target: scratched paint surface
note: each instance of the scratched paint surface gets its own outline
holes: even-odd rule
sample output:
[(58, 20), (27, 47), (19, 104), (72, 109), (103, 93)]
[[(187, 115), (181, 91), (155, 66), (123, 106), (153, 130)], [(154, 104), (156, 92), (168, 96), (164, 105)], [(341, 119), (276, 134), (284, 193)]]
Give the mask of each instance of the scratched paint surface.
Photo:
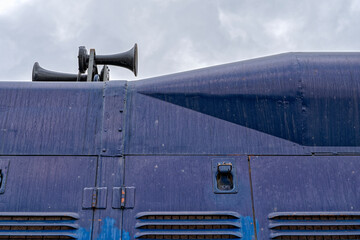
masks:
[(181, 73), (128, 83), (128, 120), (129, 126), (126, 142), (126, 153), (131, 154), (247, 154), (251, 155), (264, 154), (308, 154), (312, 152), (360, 152), (360, 133), (355, 129), (360, 129), (360, 120), (358, 112), (360, 111), (360, 53), (289, 53)]
[(119, 240), (121, 236), (121, 230), (119, 226), (117, 226), (116, 221), (115, 219), (107, 218), (106, 217), (103, 221), (101, 228), (100, 234), (96, 237), (96, 240), (108, 240), (110, 239)]
[[(109, 218), (105, 218), (101, 226), (101, 230), (97, 237), (93, 238), (95, 240), (117, 240), (121, 239), (126, 240), (130, 240), (131, 238), (129, 232), (123, 231), (118, 227), (117, 228), (116, 220)], [(247, 240), (254, 240), (255, 236), (253, 224), (253, 220), (252, 216), (240, 216), (241, 223), (241, 227), (242, 239)], [(77, 238), (80, 240), (85, 240), (90, 238), (90, 230), (86, 230), (85, 228), (80, 228), (77, 232)]]
[(254, 240), (255, 238), (255, 231), (253, 217), (251, 216), (243, 216), (241, 217), (241, 221), (242, 229), (241, 227), (242, 235), (243, 235), (242, 239), (247, 240)]
[(103, 209), (96, 209), (94, 213), (93, 236), (94, 239), (108, 239), (104, 237), (109, 235), (113, 236), (117, 236), (121, 233), (118, 232), (121, 227), (122, 215), (122, 210), (118, 208), (113, 208), (113, 194), (112, 190), (114, 187), (118, 187), (122, 186), (123, 176), (122, 172), (123, 170), (123, 159), (118, 157), (99, 157), (97, 182), (99, 186), (103, 187), (107, 187), (107, 208)]
[(92, 221), (92, 210), (82, 209), (83, 191), (84, 187), (95, 187), (95, 182), (97, 157), (74, 156), (0, 156), (0, 162), (9, 161), (9, 168), (7, 174), (5, 192), (0, 195), (0, 212), (30, 212), (41, 213), (45, 212), (62, 213), (71, 213), (78, 214), (79, 218), (75, 223), (82, 227), (82, 231), (78, 232), (80, 239), (88, 240), (90, 237), (90, 229)]
[[(252, 218), (251, 195), (248, 170), (248, 160), (246, 156), (236, 157), (218, 157), (196, 156), (129, 156), (125, 158), (125, 186), (134, 186), (136, 189), (136, 203), (134, 208), (125, 210), (123, 226), (125, 231), (130, 233), (131, 237), (135, 235), (135, 225), (136, 221), (135, 216), (138, 212), (167, 211), (233, 211), (247, 217), (241, 218), (244, 236), (251, 240), (254, 235), (254, 227)], [(212, 166), (212, 161), (217, 160), (221, 163), (227, 159), (231, 159), (234, 163), (234, 177), (236, 181), (238, 192), (234, 194), (214, 194), (213, 182), (214, 178)]]
[(360, 176), (359, 172), (360, 166), (360, 156), (260, 156), (258, 157), (251, 157), (250, 163), (254, 197), (254, 205), (256, 218), (259, 223), (259, 228), (260, 239), (269, 239), (269, 227), (268, 214), (275, 212), (333, 212), (360, 211), (360, 187), (359, 189)]
[(102, 95), (103, 88), (102, 84), (94, 83), (84, 85), (71, 83), (24, 83), (16, 82), (8, 83), (0, 82), (0, 154), (9, 155), (94, 155), (98, 153), (99, 149), (101, 129)]
[[(334, 211), (360, 211), (358, 189), (360, 180), (356, 174), (359, 166), (356, 156), (318, 157), (304, 157), (313, 154), (349, 154), (358, 155), (360, 151), (360, 103), (360, 53), (290, 53), (133, 82), (127, 86), (125, 81), (113, 81), (106, 83), (0, 83), (0, 160), (10, 161), (5, 193), (0, 196), (0, 211), (74, 212), (80, 214), (78, 239), (93, 239), (121, 238), (127, 240), (134, 238), (135, 214), (141, 211), (235, 211), (241, 214), (243, 239), (254, 239), (256, 226), (258, 239), (268, 239), (267, 214), (282, 210)], [(235, 160), (238, 192), (234, 194), (214, 194), (211, 161), (215, 157), (224, 158), (228, 157)], [(108, 187), (106, 209), (81, 209), (83, 187)], [(136, 203), (134, 209), (121, 210), (112, 207), (112, 188), (124, 185), (136, 187)], [(246, 155), (269, 155), (268, 157), (252, 157), (251, 166), (254, 202), (252, 206), (249, 167)], [(275, 157), (270, 155), (287, 155), (287, 157)], [(253, 223), (253, 208), (256, 215)]]
[(87, 240), (91, 238), (91, 232), (89, 228), (87, 231), (87, 229), (80, 227), (82, 228), (79, 228), (76, 235), (77, 237), (77, 239), (82, 240)]

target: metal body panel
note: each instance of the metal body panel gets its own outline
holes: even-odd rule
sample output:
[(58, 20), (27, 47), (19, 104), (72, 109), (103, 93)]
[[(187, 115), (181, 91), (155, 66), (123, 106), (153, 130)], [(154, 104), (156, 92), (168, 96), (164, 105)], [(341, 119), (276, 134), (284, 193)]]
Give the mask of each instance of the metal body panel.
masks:
[(0, 143), (0, 155), (102, 155), (112, 156), (121, 155), (123, 147), (122, 138), (123, 113), (125, 97), (126, 81), (115, 81), (110, 83), (89, 83), (85, 84), (79, 83), (12, 83), (0, 82), (0, 89)]
[(299, 212), (306, 212), (319, 215), (319, 212), (344, 212), (338, 215), (345, 216), (360, 210), (360, 187), (359, 189), (360, 175), (358, 174), (360, 167), (360, 157), (356, 156), (263, 156), (259, 157), (255, 156), (250, 158), (252, 184), (253, 188), (254, 203), (255, 215), (259, 222), (258, 239), (268, 239), (270, 234), (268, 217), (271, 217), (278, 212), (290, 212), (290, 217)]
[(34, 216), (38, 217), (45, 216), (70, 216), (79, 215), (76, 217), (79, 227), (76, 234), (79, 239), (90, 239), (93, 214), (92, 210), (86, 210), (82, 208), (82, 193), (84, 188), (95, 186), (97, 157), (51, 156), (8, 156), (6, 157), (0, 157), (0, 161), (9, 161), (9, 167), (6, 185), (6, 191), (0, 197), (0, 212), (13, 212), (13, 216), (20, 212), (20, 216)]
[(125, 154), (130, 155), (141, 155), (182, 154), (186, 155), (191, 154), (202, 155), (247, 154), (258, 153), (265, 154), (274, 154), (278, 152), (285, 154), (293, 153), (296, 154), (311, 154), (301, 146), (295, 143), (226, 121), (185, 108), (154, 98), (137, 93), (129, 82), (128, 94), (127, 130), (125, 144)]
[(12, 83), (0, 82), (0, 152), (1, 155), (95, 155), (100, 151), (101, 117), (100, 112), (102, 111), (103, 93), (102, 84), (91, 83), (86, 85), (75, 83)]
[(101, 156), (123, 156), (123, 134), (125, 109), (126, 93), (126, 81), (114, 81), (112, 82), (104, 82), (104, 103), (102, 131), (101, 144)]
[(359, 53), (324, 53), (320, 55), (298, 55), (299, 67), (302, 71), (302, 82), (303, 110), (303, 144), (310, 146), (330, 146), (334, 147), (347, 146), (359, 146), (360, 143), (359, 126), (360, 121), (359, 116), (360, 106), (359, 102), (360, 94), (360, 82)]
[[(265, 154), (277, 155), (302, 154), (310, 154), (314, 152), (326, 152), (337, 153), (342, 152), (359, 153), (360, 139), (356, 130), (360, 128), (360, 122), (358, 116), (359, 106), (358, 102), (360, 91), (360, 53), (289, 53), (181, 73), (129, 83), (128, 96), (128, 121), (132, 123), (129, 128), (126, 143), (126, 154), (248, 154), (252, 155)], [(206, 139), (207, 144), (202, 144), (202, 139)], [(172, 139), (169, 134), (179, 136)]]
[(136, 231), (135, 227), (137, 214), (141, 212), (147, 212), (150, 214), (155, 214), (160, 211), (173, 215), (184, 211), (188, 214), (193, 215), (215, 211), (220, 211), (224, 212), (231, 211), (235, 212), (241, 215), (240, 219), (242, 227), (242, 239), (254, 239), (254, 234), (249, 177), (248, 170), (248, 162), (247, 157), (230, 157), (236, 166), (237, 185), (238, 193), (234, 194), (214, 194), (213, 184), (212, 159), (224, 160), (220, 157), (206, 156), (128, 156), (125, 160), (125, 185), (136, 187), (135, 202), (135, 208), (124, 210), (124, 234), (133, 240)]

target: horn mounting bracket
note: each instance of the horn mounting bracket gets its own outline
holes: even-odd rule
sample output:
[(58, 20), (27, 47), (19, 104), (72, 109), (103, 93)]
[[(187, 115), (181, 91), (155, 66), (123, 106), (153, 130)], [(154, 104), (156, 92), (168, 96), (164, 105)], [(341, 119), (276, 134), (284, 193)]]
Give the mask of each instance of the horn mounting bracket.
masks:
[(86, 69), (88, 71), (87, 76), (87, 82), (96, 81), (109, 81), (109, 68), (105, 64), (102, 69), (99, 77), (97, 65), (95, 59), (96, 54), (95, 49), (90, 49), (90, 54), (88, 54), (86, 49), (84, 45), (79, 47), (78, 60), (79, 70), (78, 77), (78, 81), (80, 78), (82, 73), (85, 73)]

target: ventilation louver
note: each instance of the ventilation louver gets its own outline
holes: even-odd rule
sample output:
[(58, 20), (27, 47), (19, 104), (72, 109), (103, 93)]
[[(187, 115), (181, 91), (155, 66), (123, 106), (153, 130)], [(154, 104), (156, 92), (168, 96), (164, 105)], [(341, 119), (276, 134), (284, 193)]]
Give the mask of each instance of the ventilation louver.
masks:
[(70, 213), (22, 213), (0, 212), (0, 239), (62, 239), (76, 239), (76, 231), (79, 227), (76, 222), (79, 218), (78, 214)]
[(278, 212), (269, 214), (269, 227), (271, 231), (270, 235), (271, 239), (294, 239), (299, 240), (312, 239), (316, 240), (321, 239), (360, 239), (360, 212)]
[(136, 215), (137, 223), (135, 227), (137, 230), (135, 237), (137, 239), (238, 239), (242, 238), (241, 231), (240, 215), (235, 212), (143, 212)]

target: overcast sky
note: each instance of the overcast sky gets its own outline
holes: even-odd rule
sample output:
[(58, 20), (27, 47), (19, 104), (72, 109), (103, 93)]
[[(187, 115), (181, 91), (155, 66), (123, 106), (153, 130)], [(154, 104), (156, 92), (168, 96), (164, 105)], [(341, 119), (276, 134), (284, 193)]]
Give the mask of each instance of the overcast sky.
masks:
[(292, 51), (360, 51), (360, 1), (342, 0), (311, 0), (299, 1), (283, 0), (279, 1), (233, 0), (214, 1), (210, 0), (197, 1), (189, 0), (155, 0), (149, 1), (131, 0), (127, 1), (117, 0), (100, 1), (90, 0), (0, 0), (0, 80), (31, 80), (31, 73), (34, 62), (38, 61), (43, 68), (60, 72), (77, 73), (77, 55), (79, 46), (84, 45), (87, 49), (95, 48), (97, 54), (112, 54), (129, 50), (137, 42), (139, 49), (139, 71), (137, 79), (129, 70), (111, 66), (110, 76), (112, 80), (119, 79), (135, 80), (140, 79), (263, 56)]

